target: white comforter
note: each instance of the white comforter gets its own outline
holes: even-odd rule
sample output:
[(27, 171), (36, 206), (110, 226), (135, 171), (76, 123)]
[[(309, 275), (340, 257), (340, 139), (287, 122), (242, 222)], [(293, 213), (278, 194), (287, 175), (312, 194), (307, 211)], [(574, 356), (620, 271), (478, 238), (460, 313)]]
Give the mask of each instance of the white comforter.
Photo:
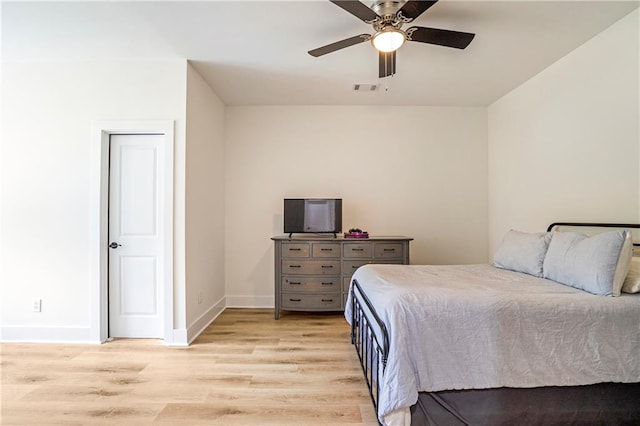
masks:
[[(602, 382), (640, 382), (640, 295), (624, 294), (620, 297), (597, 296), (547, 280), (486, 265), (429, 266), (367, 265), (358, 269), (353, 277), (359, 283), (388, 328), (390, 340), (390, 351), (386, 369), (380, 382), (379, 419), (397, 409), (414, 405), (420, 391), (436, 391), (450, 389), (584, 385)], [(351, 291), (344, 316), (351, 322)]]

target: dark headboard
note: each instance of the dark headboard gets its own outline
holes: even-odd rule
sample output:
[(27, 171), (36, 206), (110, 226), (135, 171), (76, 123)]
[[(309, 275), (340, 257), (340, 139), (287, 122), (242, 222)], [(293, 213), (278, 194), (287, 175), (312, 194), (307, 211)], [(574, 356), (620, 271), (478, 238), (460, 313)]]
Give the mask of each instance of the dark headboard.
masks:
[[(633, 245), (636, 247), (640, 247), (640, 224), (633, 224), (611, 223), (595, 223), (563, 222), (554, 222), (547, 227), (547, 233), (555, 229), (563, 227), (570, 228), (576, 227), (577, 228), (604, 228), (625, 229), (631, 229), (632, 233)], [(606, 231), (604, 229), (600, 232)]]

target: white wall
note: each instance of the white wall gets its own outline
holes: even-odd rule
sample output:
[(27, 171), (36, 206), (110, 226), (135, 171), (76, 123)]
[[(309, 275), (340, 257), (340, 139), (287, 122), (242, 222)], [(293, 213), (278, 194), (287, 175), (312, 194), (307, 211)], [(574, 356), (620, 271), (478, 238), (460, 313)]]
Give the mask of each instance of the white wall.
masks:
[(226, 290), (228, 306), (273, 306), (273, 252), (271, 236), (283, 233), (283, 197), (338, 197), (343, 199), (343, 230), (356, 226), (378, 235), (406, 235), (416, 239), (411, 244), (411, 263), (460, 263), (483, 262), (487, 260), (487, 121), (485, 108), (295, 106), (291, 107), (259, 106), (255, 107), (228, 107), (226, 125)]
[(489, 172), (489, 217), (490, 253), (494, 252), (505, 232), (511, 228), (527, 231), (543, 231), (549, 223), (556, 221), (582, 221), (635, 222), (639, 221), (639, 113), (639, 16), (637, 10), (490, 106), (488, 112)]
[(186, 137), (186, 308), (186, 318), (189, 340), (194, 337), (216, 317), (224, 308), (225, 287), (224, 282), (224, 234), (225, 222), (224, 199), (224, 128), (225, 106), (192, 66), (188, 64), (187, 72)]
[[(2, 338), (6, 340), (31, 340), (90, 341), (91, 316), (91, 286), (94, 280), (90, 275), (90, 178), (91, 124), (93, 120), (175, 120), (176, 181), (184, 181), (184, 143), (186, 80), (186, 60), (132, 61), (111, 61), (3, 62), (2, 89), (3, 122), (1, 130), (3, 149), (0, 195), (2, 203), (0, 254), (3, 263), (0, 278), (2, 289), (1, 314)], [(175, 231), (176, 256), (184, 259), (184, 233), (178, 227)], [(184, 186), (176, 185), (175, 196), (177, 203), (176, 220), (185, 220), (179, 204), (184, 198)], [(42, 313), (32, 313), (32, 301), (42, 299)], [(185, 285), (178, 278), (176, 286)]]

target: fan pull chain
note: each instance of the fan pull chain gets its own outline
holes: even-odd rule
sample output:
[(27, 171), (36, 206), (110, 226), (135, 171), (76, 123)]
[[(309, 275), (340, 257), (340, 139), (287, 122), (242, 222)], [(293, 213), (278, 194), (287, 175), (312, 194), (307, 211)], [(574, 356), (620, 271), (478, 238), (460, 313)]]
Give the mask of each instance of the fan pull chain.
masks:
[[(387, 92), (389, 91), (390, 87), (389, 83), (390, 79), (394, 77), (396, 75), (394, 74), (393, 74), (386, 77), (382, 77), (381, 79), (383, 83), (384, 87), (384, 91)], [(385, 67), (386, 69), (386, 65), (385, 63)]]

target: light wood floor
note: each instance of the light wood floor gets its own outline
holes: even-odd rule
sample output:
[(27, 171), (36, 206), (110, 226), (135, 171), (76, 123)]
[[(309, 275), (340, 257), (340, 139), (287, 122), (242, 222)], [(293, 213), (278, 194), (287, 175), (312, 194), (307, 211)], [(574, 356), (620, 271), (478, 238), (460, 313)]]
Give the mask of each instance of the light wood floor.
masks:
[(341, 314), (300, 314), (283, 312), (279, 320), (273, 320), (273, 310), (228, 309), (188, 348), (163, 347), (158, 340), (121, 339), (101, 345), (5, 344), (0, 345), (1, 387), (0, 425), (170, 424), (175, 425), (316, 425), (376, 425), (376, 419), (355, 351), (349, 340), (349, 327)]

